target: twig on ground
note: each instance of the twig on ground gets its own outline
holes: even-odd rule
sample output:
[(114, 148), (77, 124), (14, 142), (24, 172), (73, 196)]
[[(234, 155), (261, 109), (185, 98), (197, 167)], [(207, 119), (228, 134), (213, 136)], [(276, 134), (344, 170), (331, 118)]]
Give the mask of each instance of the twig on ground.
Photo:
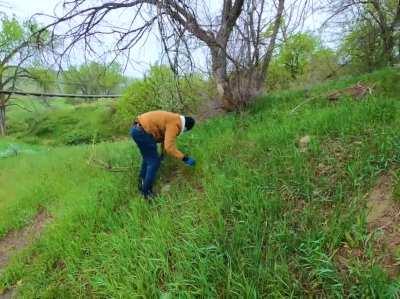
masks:
[(90, 165), (94, 165), (108, 171), (113, 172), (127, 172), (129, 169), (129, 167), (125, 167), (113, 166), (111, 163), (96, 159), (93, 158), (88, 161), (89, 166)]
[(91, 150), (90, 155), (87, 161), (88, 165), (92, 166), (93, 165), (101, 168), (108, 171), (113, 172), (127, 172), (129, 169), (129, 167), (125, 167), (113, 166), (110, 162), (106, 162), (98, 159), (95, 159), (96, 151), (96, 145), (95, 147), (96, 141), (96, 136), (93, 137), (91, 148), (92, 146), (92, 152)]
[(302, 102), (294, 108), (291, 110), (289, 114), (292, 114), (299, 108), (312, 100), (318, 98), (315, 96), (310, 98), (309, 98)]

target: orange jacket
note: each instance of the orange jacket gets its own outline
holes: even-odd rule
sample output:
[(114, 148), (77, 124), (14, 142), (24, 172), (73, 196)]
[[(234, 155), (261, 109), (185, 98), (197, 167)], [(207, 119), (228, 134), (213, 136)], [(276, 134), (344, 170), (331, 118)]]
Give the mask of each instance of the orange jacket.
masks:
[(175, 144), (177, 136), (179, 135), (182, 130), (181, 117), (180, 115), (175, 113), (163, 111), (152, 111), (139, 115), (137, 120), (146, 132), (150, 134), (154, 137), (157, 142), (161, 142), (164, 144), (164, 148), (167, 153), (168, 154), (178, 159), (183, 160), (184, 154), (177, 149)]

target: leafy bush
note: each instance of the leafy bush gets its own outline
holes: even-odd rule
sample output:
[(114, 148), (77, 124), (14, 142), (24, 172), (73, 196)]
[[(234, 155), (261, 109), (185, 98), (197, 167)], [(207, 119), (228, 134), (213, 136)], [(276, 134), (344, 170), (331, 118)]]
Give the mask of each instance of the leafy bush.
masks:
[(113, 118), (113, 123), (116, 129), (121, 132), (126, 132), (133, 119), (138, 115), (144, 112), (154, 110), (167, 110), (181, 113), (186, 112), (194, 112), (202, 99), (212, 96), (210, 83), (204, 80), (198, 75), (194, 75), (188, 78), (177, 78), (168, 66), (153, 66), (146, 77), (141, 80), (136, 80), (127, 88), (122, 97), (117, 103), (115, 107), (115, 114)]
[(313, 84), (322, 81), (333, 74), (338, 67), (337, 58), (335, 52), (330, 49), (323, 47), (321, 42), (318, 38), (306, 33), (299, 33), (288, 38), (281, 46), (279, 50), (279, 54), (273, 59), (268, 70), (267, 79), (267, 89), (272, 90), (284, 89), (293, 86), (297, 86), (303, 84)]
[[(108, 140), (114, 136), (110, 123), (110, 110), (107, 106), (95, 105), (91, 104), (89, 105), (82, 105), (66, 109), (49, 110), (31, 115), (25, 121), (26, 130), (15, 133), (19, 138), (27, 142), (36, 142), (39, 140), (43, 143), (56, 145), (61, 144), (73, 145), (92, 142), (93, 140), (100, 141)], [(23, 126), (20, 122), (19, 127)]]
[(400, 62), (399, 48), (398, 44), (400, 39), (398, 16), (394, 11), (398, 11), (398, 1), (392, 0), (384, 0), (380, 1), (360, 1), (356, 5), (359, 17), (355, 18), (345, 30), (346, 34), (342, 40), (339, 51), (342, 56), (342, 60), (346, 62), (346, 70), (351, 74), (370, 72), (382, 67), (393, 65)]
[(351, 32), (344, 38), (339, 50), (344, 59), (348, 64), (347, 70), (351, 73), (358, 73), (369, 72), (385, 65), (384, 57), (382, 53), (382, 42), (378, 33), (378, 29), (368, 23), (359, 22), (358, 24), (354, 25)]

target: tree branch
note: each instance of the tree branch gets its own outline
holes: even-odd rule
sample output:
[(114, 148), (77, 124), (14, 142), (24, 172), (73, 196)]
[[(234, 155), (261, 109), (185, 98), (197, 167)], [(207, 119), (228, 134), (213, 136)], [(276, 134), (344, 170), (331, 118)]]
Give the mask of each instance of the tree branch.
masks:
[(266, 73), (271, 60), (273, 51), (275, 47), (276, 38), (282, 21), (282, 16), (284, 8), (284, 4), (285, 0), (279, 0), (277, 11), (277, 13), (275, 19), (273, 30), (269, 45), (262, 64), (262, 73), (264, 77)]

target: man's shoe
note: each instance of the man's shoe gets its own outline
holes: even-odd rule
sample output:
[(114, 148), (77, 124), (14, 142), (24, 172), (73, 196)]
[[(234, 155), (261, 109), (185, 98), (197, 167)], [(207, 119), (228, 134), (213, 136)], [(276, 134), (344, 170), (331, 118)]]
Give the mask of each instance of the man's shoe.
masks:
[(141, 192), (143, 196), (146, 201), (152, 201), (153, 198), (157, 196), (152, 192), (154, 191), (150, 190), (146, 192), (143, 191)]

